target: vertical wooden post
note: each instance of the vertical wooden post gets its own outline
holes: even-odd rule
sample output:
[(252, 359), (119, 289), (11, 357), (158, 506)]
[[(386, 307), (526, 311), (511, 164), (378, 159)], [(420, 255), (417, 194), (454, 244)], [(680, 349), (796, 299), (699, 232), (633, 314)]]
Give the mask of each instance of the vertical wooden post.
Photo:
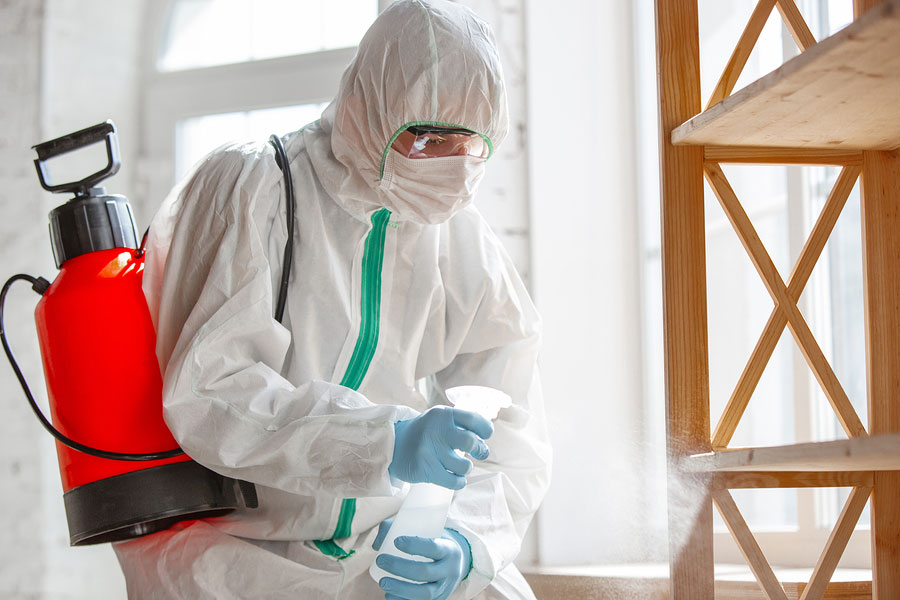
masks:
[(708, 476), (689, 476), (679, 470), (679, 459), (687, 455), (710, 450), (705, 244), (703, 197), (702, 147), (674, 147), (670, 142), (671, 130), (700, 112), (700, 92), (698, 10), (696, 0), (656, 0), (656, 22), (660, 137), (662, 256), (668, 469), (669, 551), (672, 600), (712, 600), (714, 596), (712, 509)]
[[(862, 190), (863, 261), (865, 306), (869, 429), (872, 435), (900, 432), (900, 149), (890, 152), (865, 151), (863, 155)], [(873, 566), (873, 598), (883, 600), (900, 598), (900, 472), (875, 472), (871, 504), (872, 557)]]
[[(862, 187), (863, 267), (865, 304), (869, 434), (900, 432), (900, 205), (900, 153), (866, 151), (863, 155)], [(873, 574), (873, 599), (880, 600), (900, 598), (900, 472), (875, 472), (870, 508)], [(858, 17), (879, 4), (884, 0), (854, 0), (854, 18)]]
[(854, 19), (859, 18), (863, 13), (872, 8), (882, 3), (884, 0), (853, 0), (854, 14)]

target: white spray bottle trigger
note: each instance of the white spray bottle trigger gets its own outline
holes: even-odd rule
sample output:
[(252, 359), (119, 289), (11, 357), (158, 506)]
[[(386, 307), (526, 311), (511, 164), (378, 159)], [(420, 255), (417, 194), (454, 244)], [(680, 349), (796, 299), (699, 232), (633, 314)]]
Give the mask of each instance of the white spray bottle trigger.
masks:
[[(413, 484), (382, 544), (379, 554), (387, 554), (424, 562), (431, 560), (424, 557), (407, 554), (396, 548), (394, 541), (397, 537), (404, 535), (434, 538), (442, 535), (453, 494), (453, 490), (427, 483)], [(506, 394), (496, 389), (482, 386), (459, 386), (445, 390), (448, 400), (457, 408), (476, 413), (489, 420), (495, 419), (500, 409), (511, 406), (511, 398)], [(382, 569), (373, 561), (369, 571), (372, 578), (377, 582), (384, 577), (393, 577), (401, 580), (405, 579)]]

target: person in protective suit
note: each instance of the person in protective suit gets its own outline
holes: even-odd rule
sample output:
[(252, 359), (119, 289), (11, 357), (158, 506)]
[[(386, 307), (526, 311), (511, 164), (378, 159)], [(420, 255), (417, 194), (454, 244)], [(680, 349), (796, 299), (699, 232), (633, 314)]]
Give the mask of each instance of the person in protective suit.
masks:
[[(283, 325), (272, 316), (287, 231), (283, 179), (270, 144), (229, 145), (210, 153), (168, 197), (151, 223), (143, 287), (158, 334), (157, 353), (164, 372), (164, 417), (176, 440), (194, 460), (221, 474), (256, 484), (260, 506), (212, 519), (181, 523), (168, 530), (114, 545), (131, 598), (535, 598), (513, 563), (525, 532), (549, 485), (550, 458), (538, 372), (539, 318), (512, 262), (472, 202), (487, 160), (508, 133), (506, 97), (496, 45), (489, 27), (464, 6), (442, 0), (399, 0), (384, 11), (369, 29), (341, 81), (338, 95), (319, 120), (284, 138), (296, 200), (293, 263)], [(399, 538), (409, 552), (432, 559), (413, 567), (401, 561), (379, 564), (420, 584), (387, 577), (376, 583), (367, 572), (377, 553), (379, 525), (396, 515), (408, 487), (403, 481), (430, 481), (456, 489), (442, 539)], [(443, 390), (460, 385), (490, 386), (509, 394), (513, 403), (492, 423), (449, 406)], [(469, 453), (473, 462), (454, 453), (455, 448)]]

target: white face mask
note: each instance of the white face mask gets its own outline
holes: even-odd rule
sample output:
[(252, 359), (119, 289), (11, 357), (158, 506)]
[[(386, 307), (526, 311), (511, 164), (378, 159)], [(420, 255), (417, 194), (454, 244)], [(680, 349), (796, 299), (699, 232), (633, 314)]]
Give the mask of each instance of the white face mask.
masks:
[(409, 158), (392, 149), (388, 153), (379, 187), (386, 207), (400, 219), (422, 224), (435, 224), (444, 222), (472, 201), (484, 173), (486, 159), (467, 155), (435, 158)]

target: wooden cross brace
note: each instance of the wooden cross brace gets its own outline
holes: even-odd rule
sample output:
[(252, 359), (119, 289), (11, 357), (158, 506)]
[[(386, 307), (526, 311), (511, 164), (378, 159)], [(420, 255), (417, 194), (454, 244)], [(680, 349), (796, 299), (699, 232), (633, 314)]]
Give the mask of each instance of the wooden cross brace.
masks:
[[(817, 600), (823, 598), (828, 584), (847, 545), (872, 490), (872, 486), (852, 487), (850, 494), (817, 562), (809, 582), (804, 588), (799, 600)], [(742, 516), (733, 498), (727, 489), (718, 489), (713, 491), (713, 501), (766, 596), (770, 600), (788, 600), (785, 592)]]
[(793, 0), (760, 0), (754, 10), (710, 98), (706, 108), (710, 107), (730, 95), (751, 53), (774, 6), (777, 6), (788, 29), (800, 49), (804, 51), (816, 43), (815, 39)]
[(849, 437), (866, 435), (866, 431), (844, 390), (818, 344), (797, 305), (802, 292), (860, 172), (859, 165), (849, 165), (844, 167), (803, 249), (790, 277), (788, 286), (784, 282), (718, 163), (707, 161), (704, 165), (704, 174), (775, 303), (773, 311), (713, 434), (712, 448), (727, 447), (785, 326), (789, 328), (809, 366), (821, 386), (841, 425)]

